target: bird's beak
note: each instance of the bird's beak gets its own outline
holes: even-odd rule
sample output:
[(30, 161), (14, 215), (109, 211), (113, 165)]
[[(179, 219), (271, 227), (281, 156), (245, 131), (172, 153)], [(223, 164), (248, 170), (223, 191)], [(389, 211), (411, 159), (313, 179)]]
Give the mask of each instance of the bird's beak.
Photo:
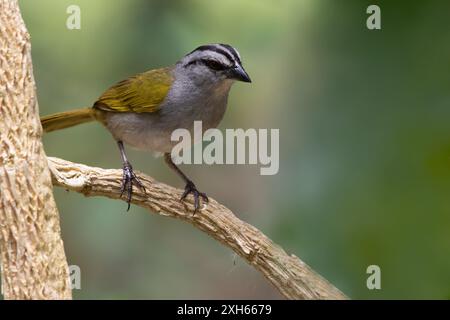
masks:
[(238, 65), (236, 67), (232, 69), (230, 78), (240, 81), (244, 82), (251, 83), (251, 81), (250, 77), (247, 73), (242, 66)]

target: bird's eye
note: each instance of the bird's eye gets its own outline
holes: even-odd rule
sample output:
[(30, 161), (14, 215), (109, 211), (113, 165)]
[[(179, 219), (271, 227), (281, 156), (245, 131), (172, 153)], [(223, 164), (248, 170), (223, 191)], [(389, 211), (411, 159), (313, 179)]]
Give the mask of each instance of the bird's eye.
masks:
[(204, 64), (211, 69), (214, 70), (218, 71), (219, 70), (223, 70), (227, 68), (227, 67), (218, 62), (214, 60), (204, 60)]

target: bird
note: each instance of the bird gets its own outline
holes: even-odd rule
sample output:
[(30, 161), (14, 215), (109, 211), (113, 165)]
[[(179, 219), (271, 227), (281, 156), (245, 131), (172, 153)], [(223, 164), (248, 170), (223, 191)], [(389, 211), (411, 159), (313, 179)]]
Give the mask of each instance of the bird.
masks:
[(44, 132), (50, 132), (93, 121), (100, 122), (111, 134), (118, 146), (122, 162), (123, 175), (121, 183), (120, 198), (126, 192), (127, 212), (130, 208), (134, 184), (145, 192), (145, 188), (135, 173), (125, 151), (125, 145), (140, 150), (163, 154), (165, 163), (183, 179), (185, 187), (180, 199), (183, 202), (190, 193), (194, 199), (194, 214), (200, 209), (200, 199), (206, 203), (210, 200), (205, 193), (199, 191), (194, 183), (172, 160), (171, 151), (176, 142), (171, 140), (171, 135), (174, 130), (182, 128), (192, 133), (194, 128), (194, 121), (202, 121), (202, 132), (219, 125), (225, 113), (229, 94), (232, 84), (238, 81), (250, 83), (251, 79), (243, 66), (239, 52), (229, 44), (214, 43), (202, 45), (185, 55), (173, 65), (147, 71), (127, 78), (111, 86), (95, 101), (91, 107), (72, 110), (41, 117), (41, 122)]

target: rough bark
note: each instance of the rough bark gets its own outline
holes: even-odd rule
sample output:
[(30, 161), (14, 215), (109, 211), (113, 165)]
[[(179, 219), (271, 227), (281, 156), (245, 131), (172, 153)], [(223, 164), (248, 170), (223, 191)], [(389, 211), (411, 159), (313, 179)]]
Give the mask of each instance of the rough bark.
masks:
[[(297, 257), (287, 253), (256, 228), (240, 220), (227, 208), (210, 198), (210, 203), (194, 215), (192, 202), (184, 203), (179, 200), (182, 190), (177, 189), (159, 182), (144, 174), (137, 173), (146, 190), (145, 194), (140, 188), (134, 188), (133, 203), (158, 214), (184, 220), (230, 248), (261, 273), (288, 299), (346, 299), (345, 295), (314, 271)], [(50, 157), (48, 159), (54, 185), (78, 192), (88, 196), (103, 196), (114, 199), (120, 199), (120, 184), (122, 177), (122, 170), (96, 168), (56, 158)]]
[(68, 267), (60, 234), (59, 215), (53, 198), (51, 178), (41, 140), (42, 129), (40, 123), (31, 59), (30, 38), (21, 16), (17, 1), (13, 0), (0, 0), (0, 244), (3, 294), (6, 299), (71, 299), (71, 294)]

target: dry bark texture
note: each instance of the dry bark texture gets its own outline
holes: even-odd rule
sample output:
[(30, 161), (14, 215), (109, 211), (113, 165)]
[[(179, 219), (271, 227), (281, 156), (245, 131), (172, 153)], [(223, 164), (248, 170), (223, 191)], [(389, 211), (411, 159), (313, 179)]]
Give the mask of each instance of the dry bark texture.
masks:
[(51, 179), (41, 140), (42, 129), (40, 123), (32, 66), (30, 47), (30, 38), (21, 16), (17, 1), (13, 0), (0, 0), (0, 242), (3, 294), (6, 299), (71, 299), (68, 267), (60, 234), (59, 216), (53, 197)]
[[(326, 280), (316, 273), (307, 265), (294, 255), (289, 255), (282, 249), (256, 228), (240, 220), (228, 209), (210, 197), (210, 203), (195, 215), (192, 214), (193, 210), (192, 202), (185, 203), (178, 200), (183, 191), (156, 181), (147, 175), (137, 173), (146, 190), (145, 194), (140, 188), (134, 188), (133, 203), (158, 214), (184, 220), (230, 248), (261, 273), (288, 299), (346, 299), (346, 296)], [(120, 199), (120, 184), (122, 177), (122, 170), (96, 168), (56, 158), (50, 157), (48, 159), (54, 185), (78, 192), (88, 196), (103, 196), (114, 199)]]

